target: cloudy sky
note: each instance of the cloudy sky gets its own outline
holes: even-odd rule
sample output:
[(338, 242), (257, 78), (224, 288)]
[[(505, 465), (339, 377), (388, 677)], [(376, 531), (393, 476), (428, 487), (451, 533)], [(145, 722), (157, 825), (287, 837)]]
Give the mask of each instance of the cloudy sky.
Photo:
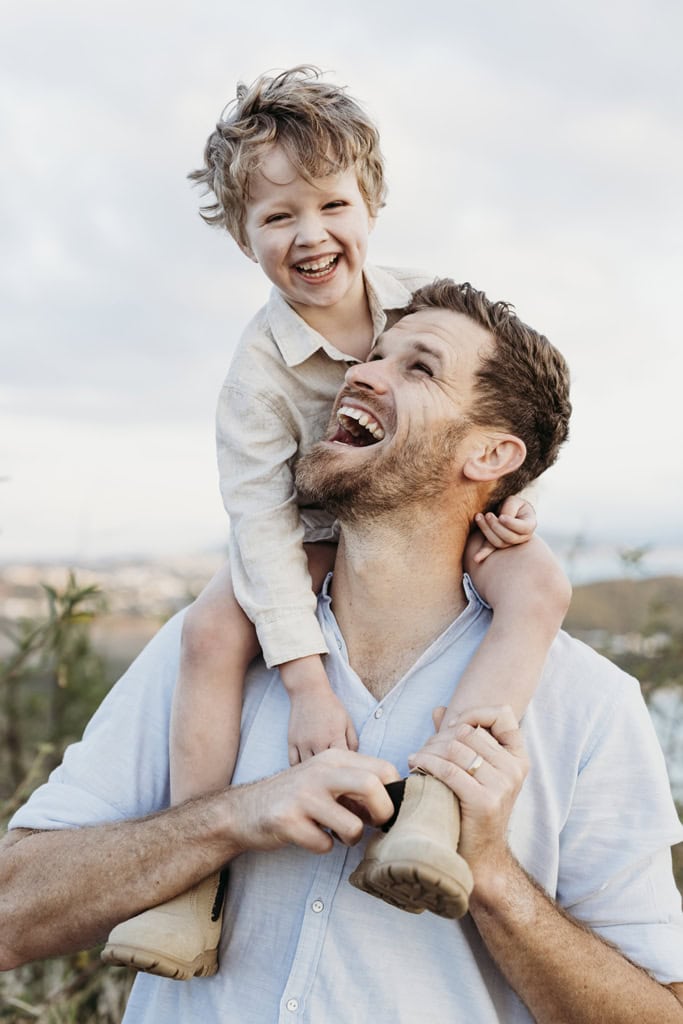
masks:
[(54, 557), (78, 560), (119, 553), (160, 554), (192, 552), (223, 543), (227, 526), (217, 489), (213, 437), (214, 401), (241, 329), (267, 296), (267, 283), (227, 236), (202, 224), (185, 174), (199, 163), (205, 139), (238, 80), (303, 62), (318, 64), (361, 100), (380, 125), (391, 192), (370, 246), (374, 262), (414, 266), (473, 282), (494, 297), (512, 300), (521, 316), (544, 331), (565, 353), (573, 370), (575, 415), (572, 440), (540, 491), (539, 514), (543, 529), (637, 543), (683, 544), (682, 353), (679, 292), (683, 260), (682, 8), (678, 0), (517, 0), (320, 4), (134, 0), (4, 0), (0, 46), (0, 561)]

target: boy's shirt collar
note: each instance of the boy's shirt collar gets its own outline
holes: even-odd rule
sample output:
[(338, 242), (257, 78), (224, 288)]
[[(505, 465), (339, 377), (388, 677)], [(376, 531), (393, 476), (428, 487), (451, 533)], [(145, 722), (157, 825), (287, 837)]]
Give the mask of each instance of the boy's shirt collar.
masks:
[[(269, 325), (274, 339), (286, 364), (291, 367), (301, 364), (318, 350), (323, 349), (334, 361), (359, 362), (353, 357), (340, 351), (306, 323), (287, 302), (277, 289), (273, 288), (266, 308)], [(384, 268), (366, 265), (363, 271), (370, 312), (373, 324), (373, 345), (384, 330), (387, 322), (386, 311), (405, 308), (411, 300), (411, 291)]]

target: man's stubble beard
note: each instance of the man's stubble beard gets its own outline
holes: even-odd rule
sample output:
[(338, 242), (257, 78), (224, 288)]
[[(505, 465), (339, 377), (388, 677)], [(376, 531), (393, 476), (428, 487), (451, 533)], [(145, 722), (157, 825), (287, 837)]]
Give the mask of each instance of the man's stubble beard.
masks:
[(301, 496), (306, 500), (318, 504), (342, 522), (353, 524), (369, 519), (405, 517), (418, 508), (423, 510), (442, 495), (460, 444), (470, 427), (470, 423), (461, 421), (440, 429), (436, 434), (421, 433), (417, 438), (408, 440), (356, 465), (345, 464), (343, 455), (319, 443), (300, 459), (296, 468), (296, 485)]

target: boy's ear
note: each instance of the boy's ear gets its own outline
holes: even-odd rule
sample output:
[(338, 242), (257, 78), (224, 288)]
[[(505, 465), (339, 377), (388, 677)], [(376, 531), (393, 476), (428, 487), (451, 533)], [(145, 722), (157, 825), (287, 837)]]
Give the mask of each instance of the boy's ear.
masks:
[(526, 457), (526, 446), (520, 438), (509, 434), (493, 434), (483, 438), (466, 459), (463, 466), (463, 474), (467, 479), (477, 482), (488, 482), (495, 481), (519, 468), (523, 463)]
[(258, 261), (250, 246), (246, 243), (239, 241), (237, 243), (240, 249), (247, 258), (256, 263), (258, 263)]

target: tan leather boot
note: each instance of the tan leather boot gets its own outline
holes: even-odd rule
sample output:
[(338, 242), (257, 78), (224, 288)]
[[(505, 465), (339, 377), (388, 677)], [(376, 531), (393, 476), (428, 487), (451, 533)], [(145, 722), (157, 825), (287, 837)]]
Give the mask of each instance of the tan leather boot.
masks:
[(210, 876), (186, 892), (165, 903), (150, 909), (120, 924), (113, 929), (100, 956), (105, 963), (128, 966), (138, 970), (178, 980), (214, 975), (218, 968), (217, 950), (221, 932), (224, 891), (227, 870)]
[(473, 887), (471, 871), (465, 860), (456, 852), (460, 830), (460, 810), (458, 800), (448, 787), (430, 776), (416, 773), (408, 776), (402, 802), (395, 822), (388, 833), (375, 836), (368, 845), (365, 857), (348, 880), (356, 887), (401, 909), (414, 913), (427, 909), (440, 916), (453, 919), (462, 917), (468, 910), (468, 899)]

